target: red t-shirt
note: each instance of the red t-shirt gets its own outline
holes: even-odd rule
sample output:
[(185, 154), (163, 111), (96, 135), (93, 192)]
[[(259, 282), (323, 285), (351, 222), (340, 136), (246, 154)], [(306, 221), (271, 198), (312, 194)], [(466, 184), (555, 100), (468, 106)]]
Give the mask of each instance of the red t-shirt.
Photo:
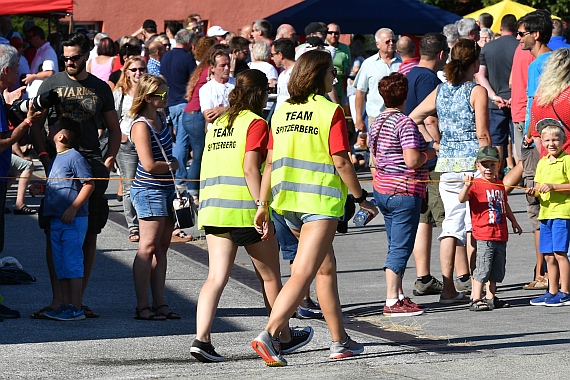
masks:
[(246, 152), (257, 150), (259, 151), (262, 157), (262, 162), (264, 162), (267, 155), (267, 145), (268, 147), (269, 134), (267, 122), (263, 119), (256, 119), (249, 124), (246, 140)]
[(199, 96), (199, 91), (202, 86), (207, 83), (208, 74), (209, 70), (209, 66), (204, 68), (202, 72), (192, 94), (192, 98), (188, 102), (185, 108), (184, 112), (201, 111)]
[(481, 178), (475, 178), (469, 190), (469, 204), (471, 212), (472, 228), (472, 234), (476, 240), (489, 241), (502, 241), (506, 242), (508, 239), (508, 232), (506, 212), (507, 195), (502, 181), (497, 179), (495, 183), (493, 183)]
[(511, 100), (511, 113), (513, 122), (524, 122), (526, 115), (527, 96), (526, 91), (528, 79), (528, 67), (533, 60), (535, 59), (530, 52), (526, 50), (522, 50), (520, 44), (515, 51), (511, 73), (512, 77)]
[[(554, 100), (552, 105), (538, 106), (536, 99), (532, 102), (531, 109), (531, 122), (530, 120), (531, 135), (535, 137), (540, 137), (540, 135), (536, 129), (536, 124), (543, 119), (550, 118), (557, 120), (561, 120), (566, 126), (570, 127), (570, 87), (568, 87)], [(566, 141), (563, 145), (562, 150), (569, 154), (570, 154), (570, 132), (568, 128), (564, 127), (566, 135)], [(544, 157), (546, 154), (545, 148), (541, 146), (540, 151), (540, 157)], [(553, 105), (556, 110), (554, 113)]]
[[(329, 154), (332, 155), (344, 151), (350, 151), (350, 147), (348, 139), (347, 129), (345, 116), (342, 108), (338, 107), (336, 110), (331, 123), (331, 128), (329, 136)], [(269, 135), (268, 149), (273, 150), (273, 137), (271, 133)]]

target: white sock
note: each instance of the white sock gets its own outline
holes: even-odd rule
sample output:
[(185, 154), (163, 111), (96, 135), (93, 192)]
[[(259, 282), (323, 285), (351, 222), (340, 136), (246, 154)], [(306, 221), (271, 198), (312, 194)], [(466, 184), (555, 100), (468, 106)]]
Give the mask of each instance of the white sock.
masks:
[(399, 294), (398, 299), (400, 300), (404, 300), (405, 299), (405, 295), (403, 294)]
[(386, 299), (386, 306), (389, 306), (390, 307), (395, 305), (399, 300), (397, 299)]

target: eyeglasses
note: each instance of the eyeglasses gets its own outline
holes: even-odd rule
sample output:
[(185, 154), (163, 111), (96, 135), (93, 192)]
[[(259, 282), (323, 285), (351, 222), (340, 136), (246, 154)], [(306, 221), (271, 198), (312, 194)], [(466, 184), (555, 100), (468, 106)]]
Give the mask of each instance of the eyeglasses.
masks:
[(274, 53), (270, 53), (270, 57), (273, 57), (280, 53), (281, 52), (276, 52)]
[(62, 56), (63, 63), (64, 62), (70, 61), (75, 62), (82, 58), (84, 56), (82, 55), (76, 55), (72, 56)]
[(147, 72), (146, 71), (146, 68), (140, 67), (138, 68), (129, 68), (128, 70), (134, 73), (138, 71), (138, 72), (143, 73)]
[(390, 40), (386, 40), (385, 43), (385, 44), (389, 45), (387, 44), (394, 44), (398, 41), (395, 39), (388, 39)]
[(168, 96), (168, 91), (166, 91), (162, 93), (154, 93), (149, 95), (159, 97), (162, 99), (160, 100), (165, 100)]
[(333, 35), (340, 36), (340, 32), (336, 31), (327, 31), (328, 36), (329, 35)]
[(519, 31), (518, 30), (517, 35), (522, 38), (531, 33), (533, 33), (533, 31), (527, 31), (523, 32)]

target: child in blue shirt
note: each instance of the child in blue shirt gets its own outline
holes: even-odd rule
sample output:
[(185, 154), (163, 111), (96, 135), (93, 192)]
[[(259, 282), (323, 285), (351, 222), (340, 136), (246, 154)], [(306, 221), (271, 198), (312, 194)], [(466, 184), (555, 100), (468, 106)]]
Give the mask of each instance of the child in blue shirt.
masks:
[(85, 315), (82, 309), (82, 282), (84, 273), (82, 248), (87, 230), (88, 220), (88, 199), (94, 188), (94, 183), (90, 169), (86, 159), (78, 152), (72, 148), (78, 140), (81, 134), (81, 124), (71, 119), (63, 117), (50, 128), (49, 138), (53, 140), (57, 151), (57, 155), (50, 166), (46, 187), (43, 216), (51, 218), (49, 231), (52, 250), (53, 263), (57, 277), (61, 285), (63, 304), (58, 308), (44, 314), (49, 318), (63, 321), (84, 319)]

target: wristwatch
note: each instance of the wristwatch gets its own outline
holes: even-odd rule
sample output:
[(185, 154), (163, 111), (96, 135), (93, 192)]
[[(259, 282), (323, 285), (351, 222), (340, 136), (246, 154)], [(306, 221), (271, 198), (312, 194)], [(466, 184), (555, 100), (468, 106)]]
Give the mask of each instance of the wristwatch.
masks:
[(362, 193), (361, 197), (358, 198), (354, 197), (354, 199), (355, 203), (360, 204), (365, 201), (368, 195), (368, 192), (364, 189), (362, 189)]

